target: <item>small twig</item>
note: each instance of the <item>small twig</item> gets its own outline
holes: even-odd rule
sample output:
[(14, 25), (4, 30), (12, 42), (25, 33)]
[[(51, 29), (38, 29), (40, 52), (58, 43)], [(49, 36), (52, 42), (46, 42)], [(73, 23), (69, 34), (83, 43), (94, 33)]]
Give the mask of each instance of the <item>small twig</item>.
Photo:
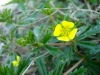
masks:
[(31, 62), (23, 73), (22, 75), (24, 75), (26, 72), (34, 62), (34, 60), (31, 61)]
[(34, 61), (39, 58), (48, 54), (50, 52), (47, 52), (35, 58), (33, 58)]
[[(29, 24), (31, 25), (41, 21), (48, 18), (49, 17), (53, 15), (59, 11), (56, 11), (49, 16), (43, 17), (44, 18), (39, 18), (35, 19), (36, 21)], [(15, 25), (18, 26), (28, 26), (26, 25)]]
[[(70, 18), (76, 21), (78, 21), (80, 20), (75, 17), (72, 17), (72, 15)], [(58, 11), (60, 14), (65, 16), (66, 14), (63, 12), (59, 10)]]
[(76, 9), (79, 9), (72, 0), (69, 1), (74, 5)]
[[(86, 0), (84, 0), (85, 4), (86, 4), (88, 9), (91, 10), (91, 8), (90, 3)], [(93, 14), (90, 10), (90, 17), (93, 18)]]
[(100, 4), (96, 9), (96, 11), (100, 10)]
[(78, 10), (86, 12), (93, 12), (100, 15), (100, 13), (96, 11), (87, 9), (76, 9)]
[(66, 44), (62, 43), (49, 43), (46, 45), (55, 46), (69, 46), (71, 44), (69, 43), (64, 43)]
[(91, 7), (88, 1), (86, 0), (84, 0), (85, 3), (88, 9), (91, 10)]
[(100, 39), (96, 40), (93, 41), (97, 42), (100, 42)]
[(33, 58), (33, 59), (30, 63), (26, 69), (23, 73), (22, 75), (24, 75), (28, 69), (29, 69), (31, 65), (35, 65), (32, 63), (35, 63), (33, 62), (37, 60), (35, 59), (37, 59), (48, 54), (50, 52), (47, 52), (35, 58)]
[(77, 62), (77, 63), (66, 72), (65, 71), (64, 75), (67, 75), (71, 72), (78, 66), (84, 61), (84, 58), (81, 59), (81, 60)]

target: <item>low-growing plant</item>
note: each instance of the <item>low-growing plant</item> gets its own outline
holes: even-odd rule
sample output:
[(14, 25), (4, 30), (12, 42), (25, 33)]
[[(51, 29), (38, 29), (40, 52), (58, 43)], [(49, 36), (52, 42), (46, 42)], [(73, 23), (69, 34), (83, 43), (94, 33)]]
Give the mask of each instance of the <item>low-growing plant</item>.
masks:
[[(0, 14), (0, 21), (4, 27), (0, 30), (0, 42), (4, 44), (0, 51), (0, 56), (5, 55), (9, 57), (5, 63), (0, 63), (0, 75), (27, 75), (28, 71), (32, 68), (33, 70), (29, 74), (29, 75), (33, 75), (33, 72), (39, 75), (99, 75), (100, 73), (100, 21), (100, 4), (99, 6), (100, 1), (98, 0), (22, 0), (24, 1), (18, 0), (11, 0), (7, 5), (13, 4), (17, 4), (17, 6), (15, 10), (11, 9), (4, 9)], [(9, 31), (6, 30), (6, 33), (4, 29), (5, 28), (9, 29)], [(34, 72), (34, 67), (36, 71)], [(8, 55), (5, 54), (7, 53)]]

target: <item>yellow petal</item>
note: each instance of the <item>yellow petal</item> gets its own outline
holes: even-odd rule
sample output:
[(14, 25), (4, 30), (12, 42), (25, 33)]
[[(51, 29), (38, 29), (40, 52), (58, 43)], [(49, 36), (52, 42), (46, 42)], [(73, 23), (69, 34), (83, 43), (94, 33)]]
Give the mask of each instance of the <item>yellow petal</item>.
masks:
[(14, 64), (12, 65), (17, 67), (19, 63), (16, 61), (11, 62)]
[(17, 58), (17, 62), (20, 62), (20, 57), (19, 56), (15, 57)]
[(69, 38), (72, 40), (75, 36), (78, 30), (77, 28), (76, 28), (72, 30), (69, 35)]
[(63, 25), (65, 29), (68, 29), (74, 27), (74, 23), (73, 22), (63, 21), (62, 22), (62, 27)]
[(65, 36), (61, 36), (63, 37), (57, 37), (58, 40), (65, 41), (70, 41), (69, 37)]
[(58, 24), (55, 28), (55, 29), (53, 33), (54, 36), (59, 36), (62, 32), (62, 28), (60, 24)]

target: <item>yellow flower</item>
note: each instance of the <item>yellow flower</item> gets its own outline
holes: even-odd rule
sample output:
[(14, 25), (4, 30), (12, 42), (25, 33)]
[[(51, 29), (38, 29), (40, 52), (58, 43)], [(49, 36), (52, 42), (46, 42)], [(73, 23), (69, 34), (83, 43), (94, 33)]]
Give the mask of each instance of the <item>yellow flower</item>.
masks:
[(20, 57), (18, 56), (17, 56), (15, 61), (12, 61), (13, 65), (13, 66), (17, 67), (18, 66), (20, 61)]
[(57, 24), (57, 26), (56, 26), (54, 31), (53, 34), (53, 35), (57, 37), (58, 40), (64, 41), (68, 41), (72, 40), (75, 36), (78, 30), (78, 29), (74, 27), (74, 23), (72, 22), (64, 21), (63, 20), (61, 24)]

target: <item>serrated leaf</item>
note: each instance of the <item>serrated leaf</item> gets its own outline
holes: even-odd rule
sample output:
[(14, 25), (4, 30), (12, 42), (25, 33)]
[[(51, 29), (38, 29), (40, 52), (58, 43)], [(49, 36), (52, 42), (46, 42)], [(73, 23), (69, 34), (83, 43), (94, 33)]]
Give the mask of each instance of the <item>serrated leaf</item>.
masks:
[(42, 25), (39, 29), (38, 27), (34, 28), (34, 30), (33, 31), (35, 35), (37, 40), (39, 41), (42, 36), (43, 31), (44, 27)]
[(36, 38), (35, 39), (35, 35), (32, 31), (28, 31), (27, 37), (27, 41), (26, 39), (27, 43), (32, 44), (35, 42)]
[(46, 44), (45, 49), (51, 53), (53, 55), (62, 54), (62, 53), (57, 47), (47, 46)]
[(48, 75), (46, 69), (44, 59), (44, 57), (37, 59), (36, 62), (37, 65), (40, 73), (42, 74), (40, 75)]
[(84, 26), (80, 27), (78, 32), (77, 35), (78, 36), (79, 36), (83, 33), (85, 32), (88, 27), (89, 26)]
[(85, 33), (77, 37), (79, 38), (76, 39), (81, 40), (91, 36), (97, 34), (95, 33), (100, 33), (100, 26), (95, 26), (94, 28), (90, 28), (88, 31), (84, 32)]
[(42, 37), (41, 41), (44, 45), (45, 44), (52, 38), (52, 34), (47, 31), (44, 33), (43, 39)]
[(73, 60), (73, 48), (71, 47), (67, 47), (66, 49), (65, 47), (63, 54), (59, 57), (62, 58), (67, 62), (68, 66), (69, 65), (71, 60)]
[(100, 63), (89, 59), (88, 57), (86, 60), (86, 63), (85, 63), (88, 69), (88, 71), (89, 71), (94, 75), (100, 75)]
[(77, 43), (76, 44), (85, 48), (94, 49), (96, 48), (97, 42), (91, 41), (77, 41)]
[(11, 10), (12, 9), (7, 9), (3, 10), (3, 11), (0, 15), (0, 22), (5, 22), (12, 23), (12, 20), (13, 16)]
[(38, 47), (34, 49), (30, 52), (34, 53), (39, 52), (37, 51), (42, 50)]
[(51, 8), (50, 4), (48, 3), (46, 3), (46, 8)]
[(22, 75), (24, 71), (25, 71), (27, 67), (30, 63), (32, 60), (29, 58), (28, 58), (25, 60), (21, 59), (21, 60), (18, 66), (18, 71), (16, 75)]
[(68, 75), (85, 75), (86, 69), (83, 67), (78, 68), (80, 69), (76, 69), (71, 73)]
[(12, 67), (11, 65), (10, 68), (6, 65), (7, 66), (4, 66), (0, 64), (0, 75), (15, 75), (14, 72), (15, 74), (14, 69), (13, 65)]
[(66, 63), (66, 61), (65, 60), (61, 60), (57, 63), (59, 64), (55, 64), (58, 65), (56, 67), (56, 71), (55, 75), (62, 75), (62, 72)]
[(25, 37), (21, 38), (20, 37), (17, 41), (17, 43), (23, 46), (26, 46), (28, 44), (33, 44), (36, 40), (35, 34), (31, 31), (28, 31), (28, 33)]

